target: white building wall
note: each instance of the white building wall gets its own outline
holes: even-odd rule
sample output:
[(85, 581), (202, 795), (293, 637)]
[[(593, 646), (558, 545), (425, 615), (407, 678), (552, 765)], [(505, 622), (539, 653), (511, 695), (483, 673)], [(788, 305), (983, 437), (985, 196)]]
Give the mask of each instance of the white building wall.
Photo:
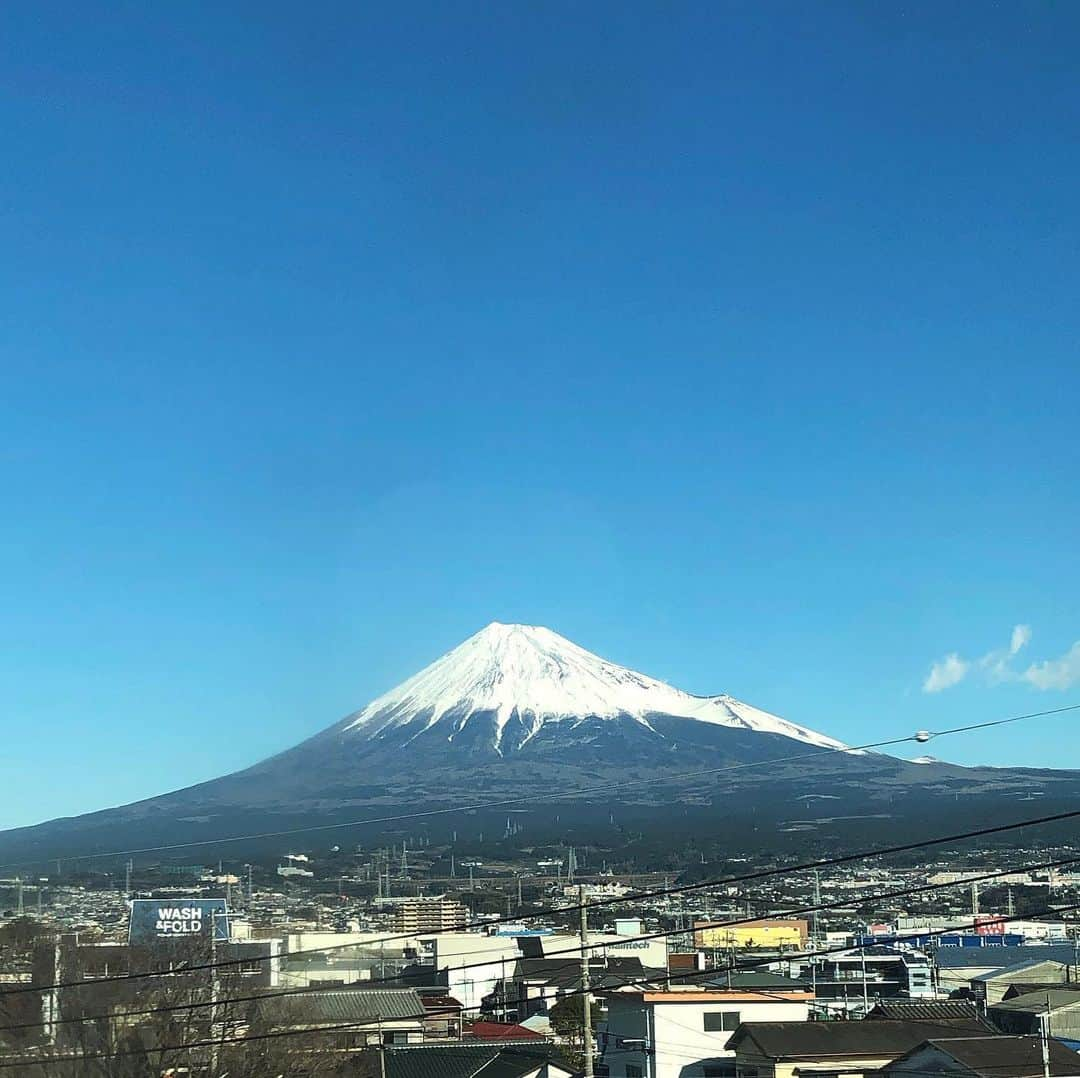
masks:
[[(705, 1012), (738, 1012), (738, 1022), (808, 1021), (809, 1006), (807, 1001), (756, 1001), (715, 999), (708, 1002), (641, 1002), (635, 997), (621, 998), (614, 993), (609, 999), (608, 1046), (604, 1059), (610, 1066), (610, 1078), (627, 1078), (627, 1065), (640, 1067), (645, 1078), (703, 1078), (705, 1062), (734, 1061), (734, 1053), (724, 1047), (734, 1031), (704, 1031)], [(640, 1048), (630, 1048), (621, 1042), (640, 1039), (646, 1043)]]
[(447, 933), (430, 937), (435, 970), (448, 970), (448, 992), (466, 1008), (478, 1007), (484, 997), (493, 991), (498, 981), (511, 975), (520, 952), (516, 940), (512, 937), (487, 936), (473, 933)]

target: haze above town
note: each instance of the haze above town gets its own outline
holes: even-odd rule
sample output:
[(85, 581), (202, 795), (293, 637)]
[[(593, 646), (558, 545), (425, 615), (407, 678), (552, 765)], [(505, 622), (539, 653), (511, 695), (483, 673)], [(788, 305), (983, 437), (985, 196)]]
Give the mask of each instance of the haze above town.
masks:
[[(1, 116), (10, 144), (3, 180), (0, 484), (2, 828), (95, 809), (209, 779), (294, 744), (394, 686), (493, 620), (544, 625), (604, 657), (698, 694), (726, 693), (850, 744), (1080, 702), (1077, 470), (1079, 147), (1074, 45), (1080, 10), (1027, 5), (874, 9), (842, 4), (698, 7), (690, 13), (634, 5), (380, 12), (333, 5), (303, 13), (273, 3), (206, 12), (152, 7), (115, 17), (84, 5), (64, 3), (0, 14)], [(1074, 715), (1062, 715), (934, 743), (933, 754), (960, 763), (1080, 767)]]

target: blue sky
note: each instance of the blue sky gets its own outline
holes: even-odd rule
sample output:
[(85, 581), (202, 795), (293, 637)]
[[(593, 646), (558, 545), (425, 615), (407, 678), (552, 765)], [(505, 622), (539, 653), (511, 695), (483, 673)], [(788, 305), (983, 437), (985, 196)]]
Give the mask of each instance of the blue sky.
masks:
[[(543, 623), (601, 654), (700, 693), (727, 692), (853, 742), (1080, 701), (1080, 580), (1077, 563), (1080, 102), (1074, 61), (1080, 9), (1065, 4), (862, 3), (290, 5), (9, 4), (0, 15), (0, 244), (0, 494), (1, 828), (132, 800), (240, 767), (322, 729), (493, 620)], [(936, 753), (963, 762), (1080, 765), (1075, 718), (1065, 716), (938, 743)], [(1019, 624), (1031, 639), (1005, 657)]]

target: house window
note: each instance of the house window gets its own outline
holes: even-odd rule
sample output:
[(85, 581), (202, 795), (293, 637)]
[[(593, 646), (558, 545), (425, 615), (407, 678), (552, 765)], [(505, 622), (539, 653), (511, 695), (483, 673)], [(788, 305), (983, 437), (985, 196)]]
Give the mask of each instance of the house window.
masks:
[(703, 1013), (703, 1031), (710, 1032), (733, 1031), (740, 1025), (740, 1011), (716, 1011)]
[(703, 1063), (702, 1078), (735, 1078), (736, 1074), (736, 1068), (733, 1060), (726, 1062)]
[(644, 1072), (642, 1066), (637, 1064), (627, 1064), (625, 1070), (626, 1078), (644, 1078)]

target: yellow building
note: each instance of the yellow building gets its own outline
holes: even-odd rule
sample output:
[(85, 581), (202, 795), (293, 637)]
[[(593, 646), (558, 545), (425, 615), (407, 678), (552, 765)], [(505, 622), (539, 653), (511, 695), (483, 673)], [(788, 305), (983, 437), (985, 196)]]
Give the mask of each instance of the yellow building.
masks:
[(764, 949), (799, 948), (805, 946), (808, 934), (808, 921), (801, 919), (764, 919), (748, 923), (733, 923), (702, 921), (694, 922), (695, 947), (701, 948), (733, 949), (759, 948)]

